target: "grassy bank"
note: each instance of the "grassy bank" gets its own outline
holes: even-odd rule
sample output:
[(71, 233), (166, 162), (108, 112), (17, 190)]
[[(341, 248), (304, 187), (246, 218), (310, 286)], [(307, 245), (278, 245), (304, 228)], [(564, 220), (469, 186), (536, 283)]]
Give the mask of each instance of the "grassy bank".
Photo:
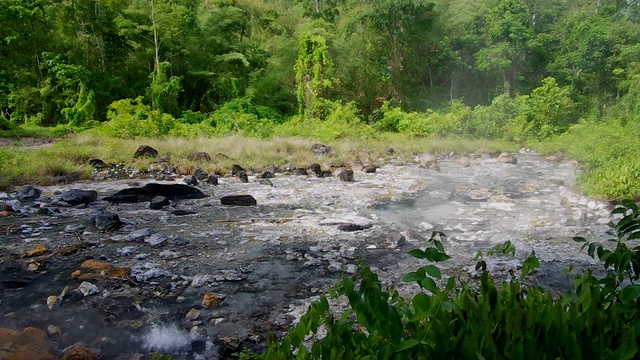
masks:
[[(150, 145), (159, 151), (160, 155), (169, 155), (172, 164), (177, 164), (184, 173), (191, 173), (197, 166), (208, 172), (227, 173), (231, 165), (236, 163), (255, 171), (261, 171), (270, 166), (285, 167), (289, 165), (304, 167), (316, 162), (329, 166), (350, 165), (358, 162), (379, 164), (398, 158), (403, 161), (411, 161), (415, 155), (427, 152), (443, 155), (452, 152), (467, 154), (479, 151), (515, 151), (518, 145), (503, 141), (472, 140), (460, 138), (452, 139), (433, 138), (429, 139), (418, 138), (394, 133), (382, 133), (363, 139), (344, 138), (327, 141), (295, 137), (278, 137), (262, 139), (233, 135), (221, 137), (200, 137), (192, 139), (173, 137), (126, 139), (107, 137), (92, 133), (78, 133), (57, 138), (51, 145), (33, 148), (16, 140), (12, 145), (0, 147), (0, 188), (4, 190), (27, 184), (50, 184), (53, 177), (74, 173), (85, 179), (89, 178), (93, 168), (87, 163), (90, 158), (98, 158), (107, 163), (120, 163), (141, 171), (158, 167), (151, 158), (133, 158), (136, 149), (142, 144)], [(333, 148), (332, 154), (319, 159), (310, 150), (312, 145), (319, 142)], [(206, 152), (214, 159), (210, 162), (191, 161), (186, 156), (195, 152)], [(387, 148), (393, 148), (393, 154), (388, 154)], [(227, 155), (216, 160), (216, 154)]]

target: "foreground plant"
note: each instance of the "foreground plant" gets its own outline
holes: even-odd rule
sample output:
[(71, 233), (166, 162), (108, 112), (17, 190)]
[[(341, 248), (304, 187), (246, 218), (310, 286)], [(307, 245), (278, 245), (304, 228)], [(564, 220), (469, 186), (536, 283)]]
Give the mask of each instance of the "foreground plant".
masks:
[[(613, 213), (625, 213), (625, 217), (613, 226), (618, 235), (618, 247), (612, 251), (601, 246), (588, 244), (590, 255), (597, 254), (611, 274), (600, 280), (589, 272), (577, 277), (572, 288), (559, 299), (540, 287), (522, 285), (522, 280), (540, 265), (533, 254), (524, 263), (520, 276), (496, 286), (481, 260), (476, 268), (482, 271), (479, 287), (448, 277), (443, 288), (436, 284), (443, 276), (435, 264), (448, 259), (440, 240), (445, 234), (434, 232), (424, 250), (417, 249), (410, 252), (413, 257), (426, 260), (428, 264), (404, 276), (403, 281), (417, 283), (422, 290), (408, 302), (393, 288), (384, 287), (375, 273), (365, 266), (358, 274), (340, 281), (330, 292), (331, 298), (346, 297), (351, 309), (337, 316), (325, 296), (313, 303), (297, 325), (281, 341), (271, 338), (264, 354), (251, 356), (261, 359), (479, 359), (601, 358), (630, 359), (639, 357), (640, 335), (639, 309), (640, 287), (634, 283), (638, 280), (638, 257), (640, 247), (629, 250), (625, 243), (640, 238), (640, 224), (638, 208), (631, 202), (626, 202)], [(320, 340), (318, 335), (323, 327), (327, 335)], [(623, 281), (623, 275), (628, 275), (629, 282)]]

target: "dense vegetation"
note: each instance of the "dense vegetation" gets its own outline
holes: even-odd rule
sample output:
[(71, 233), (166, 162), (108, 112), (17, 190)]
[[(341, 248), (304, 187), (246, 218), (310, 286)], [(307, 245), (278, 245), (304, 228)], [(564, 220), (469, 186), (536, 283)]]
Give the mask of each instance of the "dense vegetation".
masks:
[[(348, 311), (340, 312), (340, 307), (332, 307), (324, 296), (312, 305), (296, 326), (280, 341), (272, 339), (265, 353), (260, 355), (242, 354), (243, 358), (274, 359), (544, 359), (590, 358), (595, 359), (635, 359), (640, 352), (640, 321), (638, 309), (640, 297), (640, 247), (632, 248), (640, 237), (640, 213), (635, 202), (626, 202), (613, 212), (626, 215), (612, 226), (616, 236), (611, 241), (617, 245), (612, 250), (579, 237), (574, 240), (586, 243), (589, 255), (600, 260), (608, 274), (599, 279), (590, 272), (576, 276), (572, 288), (560, 296), (533, 285), (525, 285), (527, 276), (534, 277), (535, 269), (541, 265), (533, 254), (524, 261), (520, 275), (496, 285), (487, 270), (485, 261), (480, 254), (477, 268), (482, 274), (478, 285), (449, 277), (441, 287), (436, 284), (443, 277), (437, 265), (428, 264), (404, 276), (403, 281), (417, 283), (421, 290), (408, 301), (394, 289), (383, 286), (377, 275), (366, 266), (358, 274), (340, 281), (331, 291), (332, 299), (344, 298), (348, 303)], [(425, 250), (415, 249), (409, 254), (435, 264), (448, 258), (438, 237), (443, 234), (434, 233)], [(515, 248), (509, 243), (493, 248), (489, 253), (514, 254)]]
[(171, 136), (187, 137), (218, 136), (235, 133), (250, 137), (297, 136), (325, 139), (348, 137), (366, 138), (382, 132), (397, 132), (420, 137), (440, 136), (507, 140), (535, 146), (549, 152), (562, 151), (581, 161), (584, 171), (580, 180), (585, 193), (611, 198), (635, 196), (640, 183), (640, 148), (638, 144), (638, 97), (640, 93), (640, 6), (637, 1), (615, 0), (473, 0), (39, 0), (3, 0), (0, 6), (0, 131), (29, 126), (58, 126), (59, 131), (93, 128), (101, 135), (121, 138)]

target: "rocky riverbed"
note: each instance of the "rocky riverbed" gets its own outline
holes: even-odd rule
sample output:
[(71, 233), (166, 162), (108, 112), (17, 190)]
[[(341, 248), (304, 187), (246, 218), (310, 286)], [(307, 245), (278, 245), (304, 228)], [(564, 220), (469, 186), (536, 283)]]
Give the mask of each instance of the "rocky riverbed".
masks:
[[(327, 176), (305, 175), (301, 167), (287, 173), (249, 174), (232, 170), (234, 177), (199, 176), (200, 181), (173, 174), (160, 178), (79, 182), (58, 186), (27, 188), (13, 194), (0, 193), (0, 235), (1, 309), (0, 326), (10, 329), (38, 328), (31, 336), (42, 338), (43, 350), (53, 358), (61, 357), (80, 342), (89, 352), (106, 359), (141, 359), (153, 351), (192, 359), (220, 359), (243, 348), (260, 349), (269, 333), (283, 334), (313, 301), (341, 276), (357, 271), (357, 258), (364, 258), (388, 284), (398, 284), (401, 277), (420, 264), (405, 252), (421, 246), (434, 230), (446, 232), (445, 250), (454, 258), (442, 265), (446, 272), (474, 277), (475, 255), (508, 240), (516, 246), (516, 257), (487, 257), (490, 272), (499, 277), (519, 269), (525, 257), (534, 251), (543, 264), (534, 281), (551, 289), (560, 290), (567, 286), (567, 276), (561, 271), (573, 265), (581, 269), (595, 264), (570, 237), (602, 238), (608, 229), (610, 205), (573, 194), (574, 164), (554, 158), (547, 159), (526, 152), (508, 157), (473, 156), (419, 157), (411, 165), (392, 162), (376, 168), (354, 168), (352, 174)], [(21, 351), (12, 339), (14, 348), (0, 347), (0, 357)], [(410, 284), (398, 285), (407, 295), (417, 290)], [(129, 200), (116, 199), (118, 192)]]

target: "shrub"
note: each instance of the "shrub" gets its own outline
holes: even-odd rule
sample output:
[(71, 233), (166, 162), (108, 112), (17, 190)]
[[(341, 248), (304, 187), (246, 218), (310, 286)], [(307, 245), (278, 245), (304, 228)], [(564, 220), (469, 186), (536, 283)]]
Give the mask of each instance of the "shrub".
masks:
[(176, 123), (175, 119), (169, 114), (163, 114), (157, 110), (153, 110), (142, 102), (142, 96), (135, 99), (124, 99), (113, 102), (109, 107), (107, 114), (107, 122), (103, 123), (100, 130), (104, 135), (122, 138), (151, 137), (155, 137), (168, 134), (174, 127)]

